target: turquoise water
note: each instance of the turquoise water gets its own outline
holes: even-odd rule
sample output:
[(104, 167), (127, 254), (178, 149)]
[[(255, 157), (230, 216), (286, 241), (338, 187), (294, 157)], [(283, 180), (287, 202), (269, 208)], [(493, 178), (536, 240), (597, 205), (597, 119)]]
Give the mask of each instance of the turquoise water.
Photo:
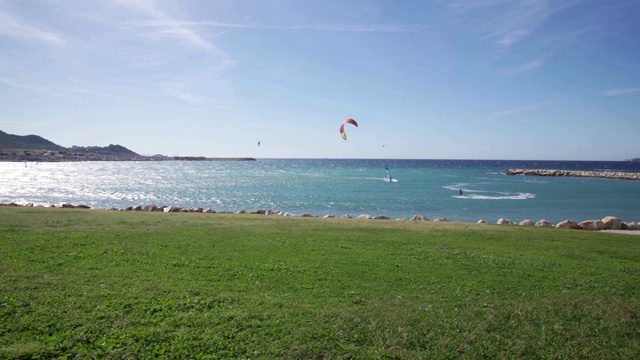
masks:
[[(42, 163), (0, 163), (0, 202), (32, 203), (43, 205), (69, 203), (104, 208), (154, 204), (209, 208), (218, 211), (273, 209), (296, 214), (308, 213), (319, 216), (352, 214), (384, 215), (394, 218), (409, 218), (415, 214), (422, 214), (431, 219), (443, 217), (451, 221), (475, 222), (481, 218), (493, 223), (500, 218), (508, 218), (514, 221), (546, 219), (554, 223), (567, 219), (578, 221), (603, 218), (608, 215), (618, 216), (624, 221), (640, 221), (640, 181), (611, 180), (605, 179), (504, 176), (501, 172), (510, 168), (524, 168), (640, 172), (640, 163), (634, 162), (508, 161), (424, 160), (262, 159), (255, 161), (228, 161), (104, 162)], [(389, 167), (395, 182), (385, 181), (385, 166)]]

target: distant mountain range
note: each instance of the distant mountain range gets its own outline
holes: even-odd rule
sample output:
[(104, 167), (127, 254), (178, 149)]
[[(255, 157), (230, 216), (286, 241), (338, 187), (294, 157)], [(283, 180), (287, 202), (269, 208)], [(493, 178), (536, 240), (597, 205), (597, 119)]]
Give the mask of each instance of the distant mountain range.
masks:
[(159, 154), (151, 156), (140, 155), (120, 145), (111, 145), (103, 147), (95, 146), (74, 146), (67, 148), (56, 144), (38, 135), (28, 135), (24, 136), (9, 134), (0, 130), (0, 162), (14, 162), (21, 161), (29, 162), (96, 161), (198, 161), (226, 160), (235, 161), (253, 161), (257, 159), (246, 157), (219, 157), (215, 158), (200, 156), (167, 156)]
[(103, 155), (115, 155), (123, 157), (134, 157), (140, 155), (120, 145), (110, 145), (105, 147), (93, 146), (74, 146), (67, 148), (56, 144), (38, 135), (26, 135), (24, 136), (9, 134), (0, 130), (0, 149), (5, 150), (35, 150), (64, 151), (72, 153), (98, 154)]

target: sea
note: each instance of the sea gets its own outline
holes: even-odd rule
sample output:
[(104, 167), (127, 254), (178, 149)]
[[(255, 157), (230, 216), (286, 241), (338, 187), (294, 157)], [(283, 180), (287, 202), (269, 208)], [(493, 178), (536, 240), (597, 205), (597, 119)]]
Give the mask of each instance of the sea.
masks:
[[(308, 214), (319, 216), (332, 215), (339, 217), (348, 214), (354, 217), (363, 214), (374, 216), (383, 215), (395, 219), (423, 215), (432, 220), (438, 218), (461, 222), (476, 222), (481, 219), (493, 224), (501, 218), (519, 222), (527, 218), (535, 222), (542, 219), (555, 223), (568, 219), (578, 221), (601, 219), (610, 215), (627, 222), (640, 221), (640, 181), (569, 177), (508, 176), (502, 173), (508, 169), (548, 169), (617, 172), (640, 172), (640, 162), (626, 161), (525, 161), (503, 160), (409, 160), (387, 159), (258, 159), (254, 161), (161, 161), (31, 162), (0, 162), (0, 203), (9, 203), (59, 206), (65, 203), (105, 209), (112, 208), (123, 209), (135, 205), (179, 206), (186, 208), (209, 208), (217, 212), (276, 210), (295, 215)], [(385, 168), (389, 169), (393, 181), (387, 181)]]

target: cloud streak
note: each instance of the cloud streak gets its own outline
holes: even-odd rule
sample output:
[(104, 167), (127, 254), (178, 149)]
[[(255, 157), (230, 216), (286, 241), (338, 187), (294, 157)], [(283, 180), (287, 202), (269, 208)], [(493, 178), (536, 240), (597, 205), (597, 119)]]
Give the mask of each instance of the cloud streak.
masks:
[(8, 14), (0, 12), (0, 36), (22, 39), (27, 39), (32, 40), (50, 45), (61, 45), (65, 43), (63, 37), (55, 33), (42, 30), (36, 27), (25, 25), (15, 18)]
[(603, 92), (603, 95), (608, 96), (617, 96), (630, 94), (640, 92), (640, 87), (636, 88), (626, 88), (610, 89)]
[(26, 84), (4, 77), (0, 77), (0, 82), (11, 86), (28, 90), (34, 92), (47, 95), (51, 95), (59, 97), (66, 97), (66, 95), (58, 92), (52, 91), (48, 89), (43, 87)]
[(317, 24), (303, 25), (281, 26), (251, 24), (229, 23), (210, 21), (178, 21), (174, 20), (166, 21), (157, 19), (153, 20), (133, 21), (128, 23), (129, 25), (149, 27), (213, 27), (239, 29), (272, 30), (279, 30), (292, 31), (299, 30), (322, 31), (345, 32), (361, 32), (384, 33), (418, 33), (427, 31), (427, 27), (420, 25), (412, 26), (400, 24), (357, 24), (353, 25), (335, 24)]
[(553, 105), (562, 102), (559, 100), (552, 100), (528, 105), (516, 108), (508, 109), (496, 112), (491, 115), (497, 117), (502, 117), (519, 113), (523, 113), (528, 112)]
[(545, 64), (544, 58), (538, 58), (530, 61), (526, 63), (504, 70), (503, 73), (505, 75), (514, 75), (530, 71), (537, 69), (541, 67)]
[(447, 4), (449, 9), (463, 26), (468, 27), (480, 33), (483, 38), (488, 40), (501, 49), (507, 49), (520, 43), (531, 36), (551, 17), (559, 11), (576, 4), (577, 1), (566, 1), (554, 4), (547, 0), (475, 0), (452, 2)]
[[(118, 4), (131, 10), (139, 12), (153, 19), (147, 21), (157, 23), (161, 29), (156, 33), (161, 37), (169, 37), (181, 40), (191, 46), (202, 49), (209, 52), (216, 53), (222, 56), (227, 56), (224, 52), (219, 49), (212, 43), (208, 41), (195, 31), (175, 20), (160, 9), (153, 0), (117, 0)], [(129, 25), (138, 25), (145, 22), (145, 21), (131, 21)]]

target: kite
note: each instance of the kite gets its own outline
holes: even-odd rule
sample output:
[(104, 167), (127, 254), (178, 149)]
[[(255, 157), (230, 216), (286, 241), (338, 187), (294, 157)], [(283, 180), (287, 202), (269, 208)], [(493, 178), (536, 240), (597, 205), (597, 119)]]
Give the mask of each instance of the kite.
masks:
[(344, 130), (344, 126), (348, 123), (358, 127), (358, 125), (356, 121), (354, 119), (348, 118), (341, 124), (340, 129), (340, 133), (341, 137), (345, 140), (347, 140), (347, 138), (346, 134)]
[(261, 141), (258, 141), (257, 144), (258, 147), (260, 147), (261, 143)]

